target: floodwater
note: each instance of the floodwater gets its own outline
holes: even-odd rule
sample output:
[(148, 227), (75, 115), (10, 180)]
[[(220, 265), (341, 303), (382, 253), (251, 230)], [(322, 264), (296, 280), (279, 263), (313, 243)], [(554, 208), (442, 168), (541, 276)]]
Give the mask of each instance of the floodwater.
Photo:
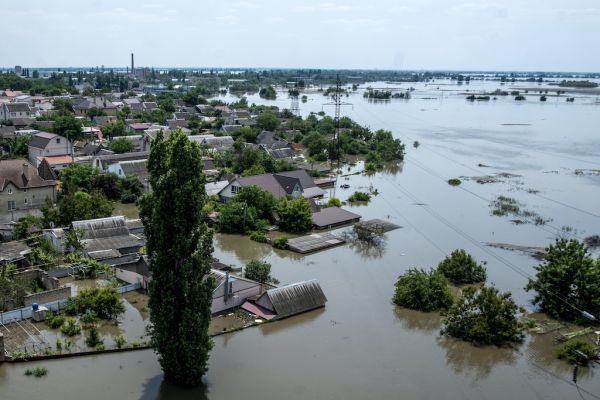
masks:
[[(528, 398), (563, 399), (579, 397), (577, 389), (571, 383), (572, 367), (555, 359), (551, 335), (530, 335), (516, 349), (472, 346), (460, 341), (439, 337), (440, 316), (396, 308), (391, 302), (395, 279), (409, 267), (433, 267), (455, 248), (463, 248), (488, 265), (488, 282), (512, 294), (530, 313), (532, 294), (522, 290), (537, 261), (524, 254), (486, 247), (485, 242), (500, 242), (531, 246), (546, 246), (561, 234), (581, 238), (600, 233), (600, 175), (574, 173), (578, 169), (600, 169), (600, 106), (595, 97), (576, 94), (574, 103), (550, 97), (545, 104), (529, 94), (525, 102), (515, 102), (511, 96), (488, 102), (469, 102), (457, 93), (500, 88), (499, 82), (476, 82), (460, 86), (446, 80), (427, 84), (370, 84), (374, 87), (416, 87), (411, 99), (378, 103), (365, 100), (360, 90), (345, 100), (355, 105), (342, 108), (342, 113), (374, 129), (389, 129), (406, 143), (407, 159), (403, 165), (371, 176), (355, 175), (348, 177), (349, 190), (336, 189), (336, 196), (345, 199), (354, 191), (377, 188), (380, 193), (368, 204), (350, 207), (365, 218), (386, 218), (404, 228), (387, 233), (383, 248), (376, 250), (348, 245), (304, 257), (275, 249), (235, 235), (216, 235), (214, 255), (226, 263), (240, 265), (259, 257), (273, 264), (272, 273), (282, 284), (317, 278), (329, 300), (325, 309), (216, 338), (205, 387), (185, 391), (162, 382), (160, 368), (152, 350), (38, 363), (48, 368), (48, 375), (40, 380), (24, 376), (25, 363), (0, 366), (0, 390), (2, 400), (54, 398), (66, 399), (158, 399), (282, 399), (421, 399), (444, 398), (485, 399)], [(513, 224), (510, 217), (491, 216), (490, 201), (501, 194), (516, 198), (527, 208), (552, 221), (543, 226)], [(582, 368), (577, 381), (584, 399), (600, 394), (600, 382), (593, 368)], [(520, 176), (482, 185), (466, 178), (458, 188), (446, 184), (447, 178), (483, 176), (503, 172)], [(316, 92), (300, 105), (301, 112), (320, 111), (326, 99)], [(277, 101), (265, 101), (251, 95), (249, 101), (288, 107), (289, 101), (282, 93)], [(417, 149), (411, 145), (416, 139), (421, 143)], [(349, 172), (361, 169), (360, 163)]]

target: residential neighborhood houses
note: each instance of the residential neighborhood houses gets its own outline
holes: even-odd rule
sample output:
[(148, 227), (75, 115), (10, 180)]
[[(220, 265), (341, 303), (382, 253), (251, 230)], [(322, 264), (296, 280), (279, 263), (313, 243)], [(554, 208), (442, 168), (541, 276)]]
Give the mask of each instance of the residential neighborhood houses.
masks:
[[(261, 114), (283, 122), (290, 116), (277, 110), (240, 108), (216, 103), (190, 104), (180, 100), (161, 100), (162, 90), (157, 97), (139, 87), (125, 92), (113, 92), (30, 96), (6, 89), (0, 97), (0, 182), (0, 233), (5, 243), (0, 243), (1, 265), (17, 265), (17, 272), (46, 282), (37, 294), (32, 293), (5, 304), (1, 312), (39, 302), (64, 301), (77, 295), (77, 289), (62, 280), (71, 276), (77, 279), (111, 279), (128, 288), (146, 290), (152, 279), (150, 260), (145, 252), (144, 226), (137, 216), (136, 200), (146, 192), (152, 192), (148, 167), (150, 153), (159, 134), (166, 140), (176, 131), (182, 131), (189, 141), (198, 145), (202, 152), (200, 164), (205, 180), (206, 197), (216, 210), (207, 214), (207, 222), (217, 229), (221, 205), (232, 203), (245, 188), (254, 188), (277, 201), (305, 201), (309, 210), (308, 231), (348, 225), (359, 220), (361, 216), (327, 204), (331, 195), (327, 190), (330, 183), (318, 185), (311, 174), (331, 183), (332, 177), (316, 171), (327, 170), (321, 163), (316, 167), (305, 162), (305, 149), (297, 140), (297, 130), (260, 123)], [(266, 321), (284, 318), (324, 306), (327, 299), (316, 281), (293, 283), (279, 288), (271, 281), (247, 277), (242, 268), (226, 265), (215, 259), (210, 274), (215, 281), (211, 311), (216, 316), (235, 309)], [(277, 214), (274, 202), (268, 229), (277, 229), (282, 217)], [(133, 206), (133, 217), (127, 217), (114, 210)], [(343, 245), (344, 239), (324, 236), (322, 240)], [(289, 251), (300, 248), (302, 254), (311, 250), (295, 244)], [(80, 91), (90, 91), (90, 86), (81, 85)], [(312, 235), (311, 242), (319, 241), (320, 235)], [(314, 249), (326, 248), (330, 244), (322, 243)]]

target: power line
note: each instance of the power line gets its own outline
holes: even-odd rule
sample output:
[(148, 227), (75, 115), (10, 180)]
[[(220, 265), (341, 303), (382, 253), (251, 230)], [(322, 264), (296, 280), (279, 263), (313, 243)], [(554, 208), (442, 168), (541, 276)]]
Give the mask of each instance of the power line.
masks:
[[(473, 244), (482, 251), (501, 262), (503, 264), (518, 274), (527, 279), (533, 279), (533, 277), (503, 257), (493, 252), (486, 247), (481, 245), (478, 241), (436, 212), (430, 207), (426, 205), (423, 205), (422, 208), (439, 221), (457, 233), (465, 239)], [(589, 316), (595, 320), (596, 318), (593, 314), (581, 309), (574, 305), (558, 294), (548, 289), (543, 287), (540, 289), (553, 296), (581, 314), (586, 317)], [(399, 191), (407, 196), (418, 204), (423, 204), (418, 198), (397, 183), (390, 180), (388, 180), (392, 185), (396, 186)]]

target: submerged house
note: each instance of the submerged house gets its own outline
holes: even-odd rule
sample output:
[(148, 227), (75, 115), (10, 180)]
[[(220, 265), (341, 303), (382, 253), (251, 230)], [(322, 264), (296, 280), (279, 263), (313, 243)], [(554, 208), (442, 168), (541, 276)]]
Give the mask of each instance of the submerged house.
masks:
[(237, 276), (231, 275), (228, 272), (212, 269), (210, 274), (216, 281), (216, 286), (213, 292), (211, 310), (212, 314), (218, 314), (230, 309), (241, 306), (250, 297), (259, 296), (262, 292), (265, 285), (255, 281)]
[(256, 315), (268, 320), (284, 318), (325, 306), (327, 300), (320, 286), (316, 280), (309, 280), (267, 290), (252, 303), (248, 301), (242, 305), (242, 308)]

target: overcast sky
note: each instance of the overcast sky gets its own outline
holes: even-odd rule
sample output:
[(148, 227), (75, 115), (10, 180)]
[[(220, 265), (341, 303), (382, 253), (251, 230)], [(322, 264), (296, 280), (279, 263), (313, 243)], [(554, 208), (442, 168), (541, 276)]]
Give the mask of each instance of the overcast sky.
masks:
[(290, 67), (400, 69), (540, 70), (551, 71), (600, 71), (600, 0), (343, 0), (320, 1), (310, 0), (167, 0), (31, 0), (27, 1), (2, 1), (0, 66), (125, 66), (129, 64), (130, 52), (135, 52), (136, 66)]

